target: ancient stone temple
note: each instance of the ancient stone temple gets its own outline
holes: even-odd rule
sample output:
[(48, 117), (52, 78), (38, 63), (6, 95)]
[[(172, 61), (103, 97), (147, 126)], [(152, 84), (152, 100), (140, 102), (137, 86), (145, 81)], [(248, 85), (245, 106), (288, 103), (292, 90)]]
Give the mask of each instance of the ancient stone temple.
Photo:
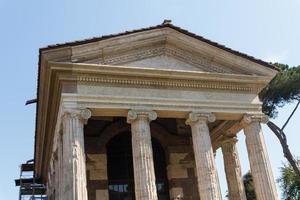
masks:
[(239, 141), (247, 145), (248, 155), (258, 200), (274, 200), (278, 199), (270, 164), (261, 126), (267, 119), (262, 113), (258, 94), (276, 74), (277, 70), (274, 66), (201, 37), (173, 25), (168, 20), (160, 25), (102, 37), (56, 45), (40, 49), (38, 83), (35, 147), (35, 175), (47, 184), (48, 199), (63, 200), (165, 200), (184, 199), (221, 200), (219, 181), (215, 164), (215, 153), (218, 148), (222, 150), (230, 200), (246, 200), (245, 193), (242, 181), (240, 164), (236, 144), (236, 135), (242, 129), (246, 137), (246, 141)]

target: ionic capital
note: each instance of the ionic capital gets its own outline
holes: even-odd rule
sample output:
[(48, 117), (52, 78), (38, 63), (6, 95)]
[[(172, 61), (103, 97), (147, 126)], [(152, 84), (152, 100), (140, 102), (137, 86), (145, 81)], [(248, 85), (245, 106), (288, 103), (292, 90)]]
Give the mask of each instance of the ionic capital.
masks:
[(187, 126), (188, 125), (191, 125), (198, 122), (202, 122), (206, 123), (210, 122), (214, 122), (216, 119), (215, 115), (211, 113), (203, 113), (195, 112), (191, 112), (191, 114), (190, 112), (186, 121)]
[(153, 111), (149, 110), (129, 110), (128, 114), (127, 115), (127, 123), (128, 123), (132, 124), (131, 123), (138, 119), (143, 119), (141, 118), (145, 119), (146, 118), (149, 122), (156, 119), (157, 117), (157, 113)]
[(78, 119), (84, 124), (86, 124), (88, 120), (91, 116), (92, 114), (90, 110), (85, 108), (86, 109), (69, 109), (65, 110), (64, 114), (63, 115), (63, 119), (67, 119), (74, 118)]
[(226, 137), (225, 139), (221, 141), (221, 146), (228, 145), (226, 144), (235, 145), (237, 143), (238, 139), (235, 137)]
[(268, 116), (267, 116), (263, 114), (245, 114), (243, 117), (242, 121), (241, 119), (241, 124), (242, 126), (246, 126), (254, 122), (267, 123), (268, 121)]

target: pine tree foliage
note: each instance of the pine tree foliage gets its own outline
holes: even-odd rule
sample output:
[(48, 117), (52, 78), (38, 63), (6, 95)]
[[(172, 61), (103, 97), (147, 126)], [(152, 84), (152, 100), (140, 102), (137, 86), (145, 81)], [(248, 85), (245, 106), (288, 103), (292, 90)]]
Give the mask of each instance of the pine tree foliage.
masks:
[(254, 187), (252, 175), (250, 171), (243, 176), (243, 181), (246, 195), (246, 199), (249, 200), (256, 200), (256, 197)]
[[(300, 182), (295, 173), (293, 169), (290, 165), (284, 164), (284, 166), (280, 168), (281, 173), (281, 177), (277, 180), (280, 184), (281, 190), (282, 188), (283, 199), (288, 200), (300, 200)], [(300, 164), (299, 160), (298, 163)]]
[(277, 116), (277, 107), (281, 107), (288, 103), (295, 101), (300, 101), (300, 65), (296, 67), (289, 67), (288, 65), (277, 63), (273, 64), (278, 67), (280, 71), (270, 83), (260, 92), (259, 96), (263, 104), (263, 112), (269, 116), (273, 118)]

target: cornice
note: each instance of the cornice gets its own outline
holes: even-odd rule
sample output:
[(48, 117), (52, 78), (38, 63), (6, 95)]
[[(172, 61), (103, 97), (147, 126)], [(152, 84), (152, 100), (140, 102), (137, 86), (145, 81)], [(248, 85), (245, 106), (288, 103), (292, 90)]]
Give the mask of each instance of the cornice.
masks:
[(48, 64), (50, 64), (53, 71), (62, 72), (72, 71), (72, 75), (69, 75), (65, 80), (67, 79), (80, 82), (84, 84), (98, 84), (100, 83), (116, 85), (127, 85), (143, 87), (162, 87), (175, 88), (221, 90), (236, 91), (252, 93), (258, 93), (265, 85), (269, 80), (269, 78), (258, 76), (248, 75), (226, 74), (207, 72), (186, 71), (180, 70), (153, 69), (151, 68), (142, 68), (123, 66), (115, 66), (91, 64), (65, 63), (60, 63), (53, 62)]
[(101, 74), (126, 75), (133, 75), (146, 77), (177, 78), (192, 79), (201, 80), (205, 79), (206, 80), (214, 80), (217, 78), (221, 81), (229, 81), (247, 83), (264, 83), (269, 82), (267, 81), (273, 77), (252, 75), (234, 74), (225, 74), (213, 72), (192, 71), (169, 69), (158, 69), (142, 67), (119, 66), (113, 65), (92, 64), (80, 63), (58, 62), (49, 62), (49, 64), (53, 70), (71, 70), (75, 73), (88, 74), (92, 73)]

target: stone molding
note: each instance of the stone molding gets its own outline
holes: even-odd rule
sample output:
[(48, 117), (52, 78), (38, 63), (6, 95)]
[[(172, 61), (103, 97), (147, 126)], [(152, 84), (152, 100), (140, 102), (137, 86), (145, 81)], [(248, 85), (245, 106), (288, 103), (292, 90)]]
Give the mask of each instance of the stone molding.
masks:
[(144, 59), (155, 56), (163, 55), (165, 51), (165, 48), (162, 46), (154, 48), (153, 48), (137, 51), (130, 52), (126, 54), (115, 56), (111, 55), (103, 56), (102, 57), (99, 64), (104, 64), (113, 65), (131, 62), (138, 60)]
[[(128, 63), (149, 58), (152, 57), (164, 55), (172, 57), (184, 62), (188, 63), (200, 69), (208, 72), (231, 73), (238, 73), (229, 68), (217, 66), (217, 64), (208, 59), (203, 56), (191, 54), (178, 48), (173, 47), (170, 45), (166, 46), (162, 45), (161, 46), (149, 48), (143, 50), (137, 51), (132, 51), (128, 53), (124, 54), (114, 55), (105, 55), (98, 59), (93, 61), (99, 64), (117, 65), (120, 64)], [(76, 60), (77, 63), (80, 60)]]
[(89, 109), (85, 108), (83, 109), (71, 109), (65, 110), (65, 111), (63, 115), (63, 119), (72, 118), (79, 118), (80, 120), (83, 124), (86, 124), (88, 120), (92, 115), (91, 111)]
[(155, 86), (166, 87), (183, 88), (206, 89), (228, 90), (235, 91), (252, 92), (257, 90), (257, 88), (249, 86), (243, 86), (239, 84), (233, 83), (222, 83), (214, 81), (198, 81), (184, 80), (176, 79), (171, 81), (162, 79), (158, 80), (152, 79), (141, 79), (133, 78), (135, 79), (130, 79), (130, 77), (123, 77), (125, 78), (119, 77), (97, 76), (78, 76), (77, 81), (85, 83), (98, 83), (113, 84), (132, 85), (136, 85), (144, 87), (151, 87)]
[(198, 122), (199, 121), (201, 121), (205, 123), (210, 122), (214, 122), (216, 119), (215, 115), (211, 113), (199, 112), (191, 112), (191, 114), (190, 112), (186, 121), (187, 126), (188, 125), (191, 125)]
[(133, 122), (137, 119), (142, 118), (146, 118), (150, 123), (153, 119), (154, 121), (157, 117), (157, 116), (156, 112), (147, 110), (131, 110), (128, 112), (127, 119), (127, 123), (131, 123), (130, 124)]

